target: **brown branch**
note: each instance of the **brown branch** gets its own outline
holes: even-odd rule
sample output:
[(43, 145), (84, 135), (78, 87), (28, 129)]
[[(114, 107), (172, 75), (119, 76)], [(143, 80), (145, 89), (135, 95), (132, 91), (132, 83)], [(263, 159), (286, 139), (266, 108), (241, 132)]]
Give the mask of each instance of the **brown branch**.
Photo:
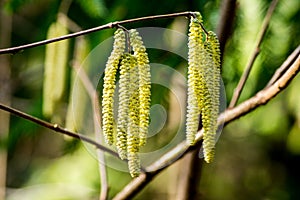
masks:
[[(225, 125), (243, 116), (257, 108), (264, 105), (272, 99), (287, 87), (292, 79), (299, 73), (300, 69), (300, 55), (289, 68), (274, 84), (269, 87), (264, 89), (259, 92), (253, 97), (245, 101), (232, 109), (228, 109), (219, 116), (218, 123), (220, 124), (225, 123)], [(130, 199), (143, 189), (152, 179), (164, 169), (172, 164), (181, 157), (188, 152), (192, 151), (196, 147), (192, 146), (188, 146), (185, 141), (183, 141), (148, 167), (145, 169), (149, 172), (143, 173), (138, 177), (134, 179), (117, 194), (114, 198), (116, 200), (123, 199)], [(201, 129), (197, 134), (196, 139), (196, 145), (201, 141), (203, 132)]]
[(217, 34), (220, 42), (220, 48), (221, 54), (223, 54), (225, 47), (225, 45), (227, 41), (230, 36), (234, 22), (235, 15), (236, 13), (236, 9), (237, 5), (236, 0), (223, 0), (222, 2), (221, 9), (220, 18), (217, 30)]
[[(203, 163), (203, 159), (199, 159), (199, 148), (197, 148), (185, 154), (184, 158), (180, 161), (180, 167), (185, 169), (179, 171), (178, 180), (176, 191), (176, 195), (175, 200), (194, 200), (199, 199), (199, 191), (197, 191), (200, 181)], [(200, 146), (202, 145), (197, 145)]]
[(20, 117), (29, 121), (33, 122), (51, 130), (56, 131), (54, 132), (60, 133), (64, 135), (67, 135), (74, 138), (79, 139), (92, 145), (99, 149), (100, 149), (116, 157), (118, 157), (118, 155), (117, 153), (102, 145), (89, 138), (84, 135), (77, 133), (72, 132), (60, 127), (58, 124), (53, 124), (40, 119), (32, 116), (23, 112), (8, 106), (1, 103), (0, 104), (0, 110), (3, 110)]
[(187, 12), (174, 13), (170, 14), (159, 15), (143, 17), (131, 19), (120, 21), (113, 22), (100, 26), (85, 30), (73, 33), (55, 38), (40, 41), (28, 44), (15, 47), (12, 47), (4, 49), (0, 49), (0, 54), (6, 54), (10, 53), (14, 54), (29, 48), (31, 48), (51, 43), (59, 41), (76, 37), (84, 35), (102, 30), (107, 29), (118, 27), (120, 25), (137, 22), (142, 21), (160, 19), (175, 18), (173, 17), (185, 16), (187, 17), (194, 16), (194, 12), (187, 11)]
[(229, 108), (233, 108), (236, 104), (240, 96), (245, 84), (247, 79), (248, 79), (250, 72), (257, 57), (260, 52), (260, 46), (266, 33), (268, 27), (270, 22), (271, 17), (275, 9), (278, 2), (278, 0), (273, 0), (270, 5), (266, 15), (263, 22), (262, 26), (258, 35), (258, 39), (257, 39), (254, 51), (251, 56), (249, 60), (248, 64), (247, 64), (242, 76), (240, 79), (238, 84), (234, 92), (233, 96), (229, 105)]
[(292, 63), (296, 60), (300, 53), (300, 44), (293, 52), (284, 62), (276, 71), (274, 75), (272, 77), (268, 83), (266, 87), (268, 87), (270, 86), (280, 78), (285, 72)]

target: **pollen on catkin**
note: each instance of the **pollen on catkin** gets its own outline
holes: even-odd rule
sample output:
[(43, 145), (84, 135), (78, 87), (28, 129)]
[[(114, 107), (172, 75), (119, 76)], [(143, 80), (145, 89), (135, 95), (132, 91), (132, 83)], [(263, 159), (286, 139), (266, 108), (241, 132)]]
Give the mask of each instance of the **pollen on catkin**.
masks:
[(215, 142), (215, 138), (218, 127), (217, 122), (219, 111), (219, 104), (220, 104), (219, 100), (220, 92), (219, 93), (221, 75), (220, 74), (220, 54), (219, 43), (217, 37), (215, 33), (209, 30), (207, 38), (207, 47), (206, 49), (208, 54), (206, 58), (207, 66), (210, 66), (211, 71), (210, 72), (210, 76), (212, 81), (210, 89), (211, 103), (210, 105), (211, 109), (209, 120), (205, 120), (211, 125), (206, 132), (204, 129), (204, 140), (203, 144), (204, 154), (205, 161), (209, 163), (213, 160), (214, 154)]
[(121, 159), (126, 159), (127, 157), (127, 136), (129, 108), (129, 100), (130, 96), (129, 92), (130, 74), (130, 69), (133, 64), (134, 66), (133, 59), (134, 59), (132, 55), (128, 53), (127, 53), (122, 56), (122, 59), (120, 65), (120, 70), (119, 91), (119, 100), (118, 113), (117, 132), (116, 145), (118, 152), (119, 155)]
[(138, 153), (129, 153), (128, 156), (128, 166), (130, 174), (132, 177), (136, 177), (139, 176), (140, 172), (140, 159)]
[(121, 57), (125, 50), (125, 34), (123, 30), (121, 29), (117, 29), (114, 36), (114, 40), (113, 49), (110, 55), (106, 64), (104, 79), (103, 91), (102, 100), (102, 113), (103, 123), (102, 122), (103, 129), (103, 133), (107, 144), (111, 145), (114, 143), (114, 124), (113, 126), (114, 118), (114, 111), (113, 107), (114, 103), (114, 97), (115, 87), (116, 75), (118, 67)]
[(149, 60), (146, 50), (146, 48), (143, 43), (142, 39), (137, 31), (138, 30), (133, 29), (131, 30), (130, 31), (130, 40), (133, 51), (135, 56), (137, 60), (139, 83), (138, 81), (139, 89), (139, 130), (140, 140), (139, 145), (141, 146), (145, 145), (148, 131), (149, 122), (150, 108), (151, 84), (151, 80)]
[[(127, 135), (127, 152), (128, 154), (133, 153), (139, 153), (140, 133), (139, 127), (140, 121), (140, 114), (139, 110), (140, 106), (139, 93), (139, 68), (137, 65), (137, 60), (132, 58), (132, 62), (130, 66), (130, 74), (129, 89), (128, 94), (129, 92), (129, 113)], [(135, 58), (134, 56), (131, 57)]]
[(215, 138), (217, 127), (217, 120), (219, 109), (219, 103), (220, 59), (220, 53), (218, 40), (215, 34), (211, 31), (205, 34), (201, 25), (201, 18), (200, 14), (196, 13), (196, 18), (191, 18), (189, 32), (189, 41), (188, 45), (189, 49), (188, 60), (189, 67), (188, 68), (188, 97), (187, 120), (187, 140), (189, 144), (193, 145), (195, 141), (196, 127), (196, 123), (198, 126), (198, 118), (196, 118), (196, 113), (201, 114), (203, 129), (204, 129), (203, 138), (203, 144), (204, 158), (207, 163), (211, 162), (214, 156)]
[(197, 18), (191, 18), (189, 29), (188, 42), (188, 51), (189, 49), (188, 56), (188, 94), (186, 128), (186, 132), (187, 142), (192, 146), (195, 142), (195, 136), (198, 128), (199, 118), (200, 113), (203, 106), (203, 91), (205, 83), (201, 66), (202, 64), (204, 48), (203, 39), (203, 31), (200, 25), (201, 21), (201, 17), (199, 13), (197, 13)]

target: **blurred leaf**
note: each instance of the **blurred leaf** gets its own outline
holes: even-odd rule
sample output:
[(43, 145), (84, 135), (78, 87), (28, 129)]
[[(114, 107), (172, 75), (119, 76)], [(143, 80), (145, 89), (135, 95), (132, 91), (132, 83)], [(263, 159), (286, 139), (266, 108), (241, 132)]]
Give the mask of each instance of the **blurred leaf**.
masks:
[(291, 153), (300, 155), (300, 128), (299, 124), (295, 123), (293, 127), (288, 136), (287, 141), (287, 147), (288, 149)]
[(73, 64), (80, 71), (77, 73), (75, 69), (72, 70), (71, 81), (71, 89), (66, 119), (66, 128), (71, 131), (77, 131), (75, 132), (81, 131), (85, 110), (86, 104), (89, 99), (87, 98), (86, 89), (82, 83), (80, 79), (78, 73), (83, 73), (88, 73), (89, 62), (84, 62), (89, 52), (89, 45), (85, 38), (78, 38), (75, 43), (75, 52)]
[(71, 140), (67, 140), (64, 144), (63, 148), (63, 152), (64, 154), (68, 154), (73, 153), (80, 147), (81, 141), (77, 139), (73, 139), (73, 137)]
[(97, 18), (105, 16), (105, 15), (107, 12), (107, 10), (105, 6), (103, 1), (101, 0), (86, 0), (84, 1), (80, 0), (75, 1), (77, 2), (85, 13), (89, 16), (93, 18)]
[(13, 13), (17, 11), (18, 9), (27, 4), (32, 2), (34, 0), (10, 0), (6, 1), (6, 2), (4, 6), (4, 10), (5, 9), (9, 12)]

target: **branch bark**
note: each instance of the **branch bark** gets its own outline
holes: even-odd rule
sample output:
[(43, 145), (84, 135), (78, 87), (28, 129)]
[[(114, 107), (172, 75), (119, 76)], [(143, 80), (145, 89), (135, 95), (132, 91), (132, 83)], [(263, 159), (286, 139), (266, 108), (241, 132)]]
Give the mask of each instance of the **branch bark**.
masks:
[(221, 9), (220, 18), (217, 30), (217, 34), (220, 42), (220, 47), (221, 55), (223, 54), (225, 47), (225, 45), (231, 34), (232, 29), (236, 12), (237, 5), (236, 0), (223, 0), (222, 3)]
[(69, 136), (83, 141), (89, 143), (99, 149), (111, 154), (113, 156), (118, 157), (118, 154), (115, 152), (91, 139), (84, 135), (72, 132), (65, 129), (61, 127), (57, 124), (53, 124), (40, 119), (32, 116), (16, 109), (12, 108), (9, 106), (5, 105), (2, 103), (0, 103), (0, 110), (3, 110), (20, 117), (27, 120), (35, 123), (49, 129), (61, 134)]
[(275, 82), (284, 74), (289, 67), (297, 58), (300, 53), (300, 45), (298, 45), (298, 46), (293, 52), (284, 62), (276, 71), (274, 75), (272, 77), (268, 83), (266, 87), (272, 86), (271, 85)]
[[(289, 68), (274, 84), (269, 87), (264, 89), (259, 92), (253, 97), (245, 101), (232, 109), (228, 109), (219, 116), (218, 123), (226, 125), (235, 120), (249, 113), (260, 106), (264, 105), (272, 99), (287, 87), (292, 79), (299, 73), (300, 69), (300, 54), (297, 58), (292, 64)], [(146, 168), (147, 172), (141, 174), (138, 178), (134, 179), (117, 194), (113, 199), (118, 200), (130, 199), (143, 189), (155, 176), (179, 159), (185, 154), (191, 151), (196, 147), (187, 145), (185, 141), (184, 141), (178, 145), (155, 162)], [(203, 130), (200, 130), (197, 134), (196, 138), (197, 142), (196, 145), (200, 142), (203, 136)]]

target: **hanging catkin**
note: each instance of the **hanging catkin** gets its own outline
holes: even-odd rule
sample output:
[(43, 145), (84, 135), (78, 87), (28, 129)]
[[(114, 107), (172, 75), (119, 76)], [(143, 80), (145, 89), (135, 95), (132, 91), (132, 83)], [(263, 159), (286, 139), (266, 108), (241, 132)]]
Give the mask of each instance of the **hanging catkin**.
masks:
[(126, 33), (128, 34), (127, 41), (128, 49), (132, 49), (132, 55), (130, 51), (125, 54), (125, 30), (118, 29), (115, 34), (115, 38), (114, 47), (106, 65), (103, 90), (102, 103), (103, 129), (104, 134), (107, 144), (114, 144), (114, 129), (113, 102), (116, 80), (116, 75), (118, 68), (120, 73), (119, 80), (119, 97), (116, 140), (116, 145), (120, 159), (128, 159), (128, 166), (131, 176), (136, 178), (140, 173), (140, 165), (139, 152), (140, 146), (145, 145), (148, 131), (149, 122), (151, 78), (149, 61), (143, 41), (138, 32), (134, 29)]
[(119, 99), (118, 116), (116, 145), (118, 152), (119, 155), (121, 159), (126, 159), (127, 157), (127, 131), (128, 127), (129, 107), (129, 100), (130, 96), (129, 92), (130, 86), (130, 69), (133, 64), (133, 59), (134, 59), (132, 55), (128, 53), (127, 53), (122, 56), (122, 59), (120, 65), (120, 70), (119, 91)]
[(209, 126), (208, 130), (204, 131), (204, 139), (203, 143), (204, 157), (205, 161), (209, 163), (213, 160), (214, 155), (215, 141), (215, 136), (218, 128), (217, 123), (218, 116), (219, 112), (219, 103), (220, 105), (219, 98), (220, 94), (219, 90), (220, 86), (220, 55), (219, 42), (215, 33), (209, 30), (207, 38), (207, 54), (208, 52), (207, 61), (207, 66), (209, 66), (210, 72), (210, 78), (211, 82), (208, 84), (211, 84), (210, 90), (211, 102), (210, 106), (212, 111), (209, 114), (209, 120), (207, 120), (208, 126)]
[[(64, 93), (66, 76), (68, 56), (69, 40), (61, 41), (46, 45), (45, 56), (45, 63), (43, 91), (43, 114), (47, 117), (51, 117), (54, 113), (56, 107), (62, 99)], [(48, 31), (47, 35), (47, 39), (48, 39), (68, 34), (68, 31), (64, 24), (63, 20), (59, 20), (51, 24)]]
[(140, 126), (139, 128), (140, 120), (140, 113), (139, 84), (139, 68), (135, 59), (134, 61), (136, 62), (131, 63), (130, 70), (130, 74), (129, 93), (130, 97), (129, 98), (129, 114), (127, 134), (127, 156), (129, 161), (128, 163), (131, 176), (134, 177), (138, 176), (140, 172), (140, 163), (138, 154), (140, 146)]
[(197, 13), (195, 18), (191, 18), (189, 33), (189, 41), (188, 45), (189, 49), (189, 53), (188, 83), (188, 97), (187, 120), (187, 141), (191, 144), (195, 144), (195, 135), (197, 131), (196, 125), (198, 122), (196, 115), (202, 114), (202, 123), (204, 131), (203, 136), (203, 148), (205, 161), (209, 163), (213, 160), (214, 155), (215, 137), (217, 129), (217, 120), (219, 109), (219, 95), (220, 67), (220, 57), (219, 44), (215, 34), (210, 31), (207, 35), (203, 32), (201, 24), (201, 16)]
[(200, 14), (195, 18), (191, 18), (189, 29), (188, 42), (188, 75), (188, 95), (187, 99), (188, 99), (186, 126), (186, 130), (187, 142), (192, 145), (195, 143), (195, 136), (198, 128), (199, 120), (199, 116), (203, 106), (203, 91), (205, 87), (205, 81), (204, 79), (201, 65), (203, 65), (204, 49), (203, 38), (203, 32), (200, 23), (202, 22)]
[(121, 57), (124, 52), (125, 48), (125, 35), (123, 30), (119, 29), (115, 32), (114, 38), (113, 51), (112, 49), (111, 55), (110, 55), (106, 64), (105, 72), (103, 89), (102, 104), (103, 131), (106, 142), (111, 146), (114, 142), (114, 112), (113, 108), (114, 102), (114, 97), (115, 87), (116, 75), (118, 67)]
[(138, 30), (133, 29), (131, 30), (130, 31), (130, 42), (132, 46), (134, 54), (137, 60), (137, 64), (139, 75), (138, 73), (139, 80), (138, 82), (139, 92), (139, 134), (140, 140), (139, 145), (141, 146), (145, 145), (148, 131), (149, 121), (150, 110), (151, 82), (150, 68), (148, 56), (146, 50), (146, 48), (143, 43), (142, 39), (137, 31)]

